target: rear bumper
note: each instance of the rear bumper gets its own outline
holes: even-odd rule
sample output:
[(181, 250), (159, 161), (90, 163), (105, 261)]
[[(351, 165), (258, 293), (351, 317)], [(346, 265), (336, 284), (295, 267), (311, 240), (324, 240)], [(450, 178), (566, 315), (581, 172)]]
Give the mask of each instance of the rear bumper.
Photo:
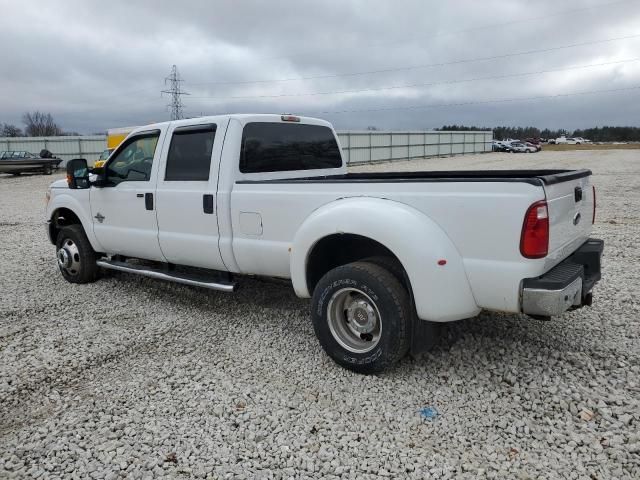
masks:
[(591, 304), (592, 296), (591, 292), (594, 286), (601, 278), (601, 259), (604, 243), (601, 239), (589, 239), (571, 255), (551, 270), (539, 277), (525, 279), (522, 281), (521, 298), (522, 313), (538, 317), (548, 317), (561, 314), (571, 308), (578, 308)]

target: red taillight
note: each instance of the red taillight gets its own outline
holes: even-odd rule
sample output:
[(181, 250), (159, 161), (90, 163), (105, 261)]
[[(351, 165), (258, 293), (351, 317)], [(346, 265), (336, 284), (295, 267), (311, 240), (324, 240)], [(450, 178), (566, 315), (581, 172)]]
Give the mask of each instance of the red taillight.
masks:
[(596, 223), (595, 222), (596, 212), (596, 193), (595, 186), (592, 186), (593, 196), (593, 209), (592, 224)]
[(284, 114), (280, 116), (282, 121), (295, 122), (300, 122), (300, 118), (296, 116), (288, 114)]
[(540, 201), (531, 205), (527, 211), (525, 217), (521, 236), (520, 247), (521, 254), (527, 258), (543, 258), (548, 254), (549, 232), (549, 221), (548, 210), (546, 201)]

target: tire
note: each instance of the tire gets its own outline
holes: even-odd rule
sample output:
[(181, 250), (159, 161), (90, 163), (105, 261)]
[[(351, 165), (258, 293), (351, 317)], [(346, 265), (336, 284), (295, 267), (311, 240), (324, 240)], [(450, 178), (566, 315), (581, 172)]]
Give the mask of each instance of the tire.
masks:
[(360, 261), (335, 268), (323, 276), (315, 288), (312, 303), (312, 319), (315, 333), (324, 351), (338, 364), (357, 373), (367, 374), (378, 373), (390, 367), (406, 355), (410, 347), (412, 319), (412, 308), (408, 293), (394, 274), (379, 265), (369, 262)]
[(370, 263), (381, 267), (389, 272), (407, 289), (405, 284), (406, 280), (404, 270), (400, 262), (391, 257), (387, 256), (377, 256), (373, 257), (369, 257), (360, 261)]
[(44, 165), (43, 170), (44, 175), (51, 175), (52, 173), (52, 167), (50, 163), (48, 163)]
[(58, 266), (63, 276), (68, 282), (81, 284), (90, 283), (98, 279), (99, 275), (99, 267), (96, 265), (97, 255), (91, 246), (81, 225), (70, 225), (62, 228), (58, 235), (56, 243), (56, 255), (58, 262)]

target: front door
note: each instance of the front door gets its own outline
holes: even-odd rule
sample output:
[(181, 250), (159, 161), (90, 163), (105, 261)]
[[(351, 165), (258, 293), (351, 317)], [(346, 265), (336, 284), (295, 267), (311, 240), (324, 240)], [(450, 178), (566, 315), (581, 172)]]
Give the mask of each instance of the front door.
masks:
[(172, 124), (163, 146), (162, 162), (157, 184), (157, 212), (160, 248), (168, 262), (181, 265), (186, 265), (219, 270), (227, 270), (222, 260), (218, 244), (219, 236), (216, 199), (219, 161), (221, 154), (224, 136), (228, 121), (216, 124), (203, 120), (195, 124)]
[(116, 254), (152, 260), (165, 261), (158, 242), (158, 227), (156, 215), (156, 200), (155, 196), (158, 161), (160, 154), (157, 145), (161, 135), (161, 130), (154, 130), (134, 135), (126, 140), (111, 157), (105, 167), (105, 187), (92, 187), (90, 195), (91, 209), (95, 236), (107, 254)]

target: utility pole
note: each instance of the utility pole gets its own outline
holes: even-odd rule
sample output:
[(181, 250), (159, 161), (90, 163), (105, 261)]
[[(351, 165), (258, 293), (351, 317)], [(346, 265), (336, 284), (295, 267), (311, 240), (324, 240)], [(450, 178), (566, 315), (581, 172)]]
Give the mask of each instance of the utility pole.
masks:
[(169, 94), (171, 97), (171, 103), (167, 105), (168, 108), (171, 113), (171, 120), (178, 120), (184, 118), (183, 111), (183, 107), (181, 97), (183, 95), (190, 95), (186, 92), (182, 91), (181, 84), (183, 81), (180, 76), (176, 65), (172, 66), (171, 74), (165, 78), (165, 85), (170, 87), (166, 90), (161, 91), (164, 94)]

